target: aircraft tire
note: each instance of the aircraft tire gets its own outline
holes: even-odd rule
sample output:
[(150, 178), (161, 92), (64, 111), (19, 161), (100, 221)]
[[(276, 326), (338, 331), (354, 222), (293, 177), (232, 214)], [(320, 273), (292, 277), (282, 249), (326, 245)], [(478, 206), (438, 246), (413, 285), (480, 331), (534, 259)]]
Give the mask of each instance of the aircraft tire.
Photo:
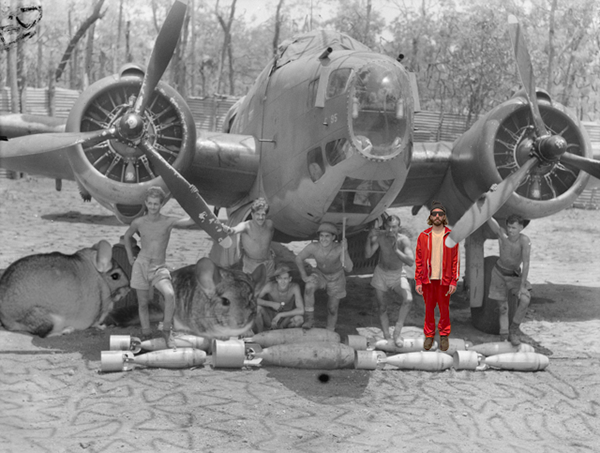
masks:
[[(499, 335), (499, 318), (498, 305), (496, 301), (488, 298), (488, 294), (491, 278), (491, 273), (499, 256), (489, 256), (484, 258), (484, 295), (481, 307), (471, 307), (471, 313), (472, 325), (480, 331), (490, 334)], [(514, 316), (517, 302), (516, 298), (512, 294), (509, 300), (509, 321)]]

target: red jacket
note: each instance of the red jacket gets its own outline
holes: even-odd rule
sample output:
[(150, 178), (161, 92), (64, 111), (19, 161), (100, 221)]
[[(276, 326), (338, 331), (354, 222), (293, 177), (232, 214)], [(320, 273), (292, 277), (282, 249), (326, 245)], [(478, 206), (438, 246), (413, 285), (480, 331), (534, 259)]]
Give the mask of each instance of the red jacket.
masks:
[[(417, 241), (415, 261), (415, 282), (416, 286), (430, 283), (431, 267), (431, 255), (432, 227), (420, 233)], [(442, 254), (442, 279), (441, 284), (445, 286), (449, 285), (456, 286), (458, 281), (460, 272), (459, 257), (459, 247), (457, 243), (453, 248), (446, 247), (445, 240), (451, 231), (448, 227), (445, 227), (444, 238), (444, 242)]]

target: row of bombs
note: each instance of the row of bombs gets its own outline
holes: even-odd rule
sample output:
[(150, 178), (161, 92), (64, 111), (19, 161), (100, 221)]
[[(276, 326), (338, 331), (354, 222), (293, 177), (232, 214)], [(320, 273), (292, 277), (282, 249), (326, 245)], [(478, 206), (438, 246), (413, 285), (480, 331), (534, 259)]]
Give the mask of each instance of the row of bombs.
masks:
[(476, 345), (458, 338), (450, 338), (450, 348), (446, 351), (437, 350), (437, 342), (428, 352), (423, 349), (424, 338), (405, 338), (401, 347), (388, 340), (369, 341), (366, 337), (358, 335), (348, 335), (342, 343), (340, 334), (324, 329), (315, 328), (308, 330), (297, 328), (262, 332), (251, 337), (240, 339), (219, 340), (184, 334), (177, 334), (172, 337), (178, 348), (169, 350), (163, 337), (141, 342), (138, 338), (127, 335), (110, 336), (110, 350), (101, 352), (101, 372), (131, 371), (137, 366), (175, 369), (196, 367), (209, 362), (215, 368), (238, 368), (261, 365), (311, 369), (335, 369), (350, 368), (372, 370), (390, 365), (403, 370), (442, 371), (452, 367), (457, 370), (475, 370), (496, 369), (518, 371), (537, 371), (545, 369), (549, 363), (548, 357), (534, 352), (533, 347), (524, 343), (517, 347), (508, 342), (483, 343)]

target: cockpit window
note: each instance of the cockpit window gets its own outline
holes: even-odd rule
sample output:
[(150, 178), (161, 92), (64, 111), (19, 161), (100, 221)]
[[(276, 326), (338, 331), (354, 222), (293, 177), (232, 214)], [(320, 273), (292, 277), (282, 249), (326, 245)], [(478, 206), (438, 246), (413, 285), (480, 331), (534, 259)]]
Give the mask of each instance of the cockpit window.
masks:
[(371, 213), (391, 187), (394, 180), (365, 180), (346, 177), (341, 189), (328, 209), (328, 212), (345, 213)]
[(325, 170), (321, 148), (317, 147), (309, 151), (307, 155), (307, 162), (309, 175), (312, 181), (315, 182), (321, 178), (324, 174)]
[(328, 163), (332, 166), (334, 166), (353, 155), (355, 151), (350, 142), (346, 141), (348, 140), (344, 138), (342, 139), (335, 140), (326, 144), (325, 149), (326, 158)]
[(328, 85), (327, 87), (326, 98), (331, 98), (340, 94), (346, 91), (347, 83), (351, 73), (351, 68), (343, 68), (333, 71), (329, 76)]
[(408, 77), (396, 67), (386, 62), (372, 61), (360, 69), (353, 79), (352, 96), (352, 124), (356, 145), (360, 152), (367, 157), (382, 158), (388, 159), (397, 156), (402, 150), (403, 140), (409, 133), (408, 127), (411, 120), (412, 110), (407, 103), (410, 98)]

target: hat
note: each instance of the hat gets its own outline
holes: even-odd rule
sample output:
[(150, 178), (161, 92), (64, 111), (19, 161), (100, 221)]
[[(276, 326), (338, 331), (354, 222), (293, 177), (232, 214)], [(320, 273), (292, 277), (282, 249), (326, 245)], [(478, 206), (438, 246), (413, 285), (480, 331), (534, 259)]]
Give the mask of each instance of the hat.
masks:
[(290, 273), (290, 269), (287, 265), (283, 264), (281, 264), (276, 266), (273, 276), (276, 277), (285, 273)]
[(319, 233), (322, 232), (332, 233), (330, 234), (336, 235), (338, 234), (338, 230), (336, 226), (332, 223), (328, 222), (324, 222), (319, 225), (317, 232)]
[(438, 201), (434, 201), (436, 200), (432, 201), (430, 212), (434, 211), (436, 209), (440, 210), (444, 212), (445, 215), (446, 211), (443, 205)]

